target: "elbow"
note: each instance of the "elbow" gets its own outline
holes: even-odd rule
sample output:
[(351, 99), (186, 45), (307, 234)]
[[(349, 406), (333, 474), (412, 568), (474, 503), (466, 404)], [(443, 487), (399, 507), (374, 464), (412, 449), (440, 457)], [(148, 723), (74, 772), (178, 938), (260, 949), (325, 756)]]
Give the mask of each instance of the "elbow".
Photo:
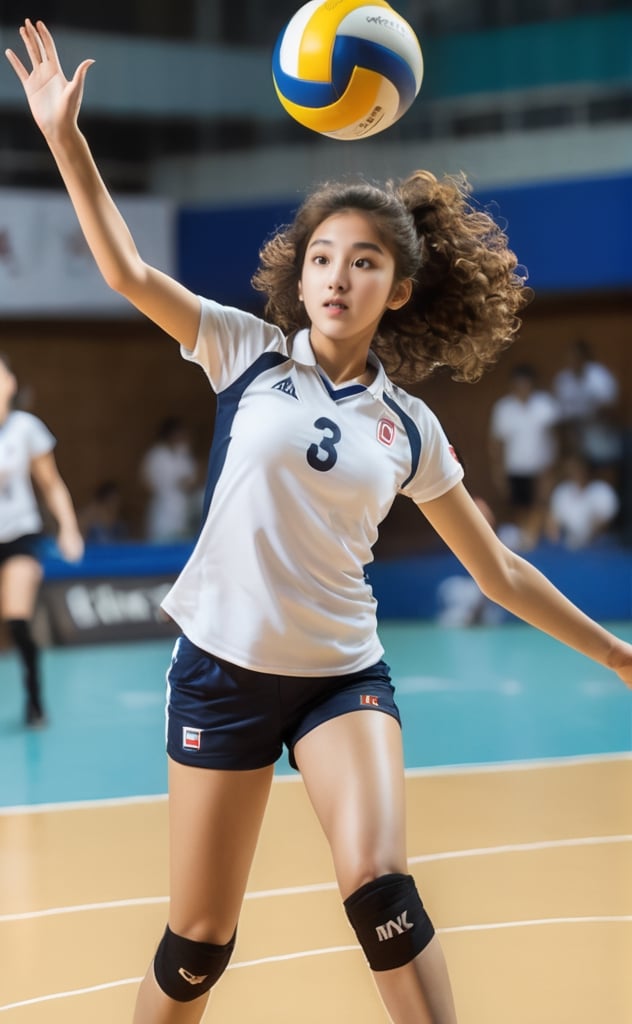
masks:
[(476, 579), (477, 585), (486, 598), (506, 608), (511, 602), (512, 596), (515, 592), (519, 573), (520, 559), (508, 549), (503, 549), (501, 555), (488, 570)]
[(108, 287), (113, 291), (132, 301), (134, 296), (142, 286), (146, 276), (144, 263), (139, 259), (137, 260), (117, 260), (101, 268), (103, 278)]

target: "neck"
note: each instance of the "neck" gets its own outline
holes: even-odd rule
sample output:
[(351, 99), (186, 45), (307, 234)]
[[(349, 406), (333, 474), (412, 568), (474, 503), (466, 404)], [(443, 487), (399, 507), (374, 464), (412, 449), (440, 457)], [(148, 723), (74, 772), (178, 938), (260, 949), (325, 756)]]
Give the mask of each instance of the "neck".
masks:
[(310, 335), (311, 345), (319, 365), (334, 385), (355, 379), (362, 384), (369, 384), (373, 379), (376, 373), (373, 367), (368, 361), (368, 352), (369, 348), (365, 343), (351, 348), (345, 347), (341, 349), (337, 344)]

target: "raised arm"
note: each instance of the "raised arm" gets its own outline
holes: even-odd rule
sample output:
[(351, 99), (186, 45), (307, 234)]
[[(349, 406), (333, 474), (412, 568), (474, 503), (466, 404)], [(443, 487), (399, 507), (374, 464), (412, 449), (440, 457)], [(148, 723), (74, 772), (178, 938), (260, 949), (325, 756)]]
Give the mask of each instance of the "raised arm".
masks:
[(443, 496), (419, 506), (427, 519), (471, 575), (486, 596), (523, 620), (616, 672), (627, 685), (632, 687), (632, 645), (615, 636), (582, 612), (556, 589), (550, 581), (532, 565), (502, 544), (462, 484), (458, 484)]
[(34, 120), (44, 136), (57, 165), (87, 242), (106, 283), (129, 300), (136, 307), (186, 348), (193, 348), (197, 335), (200, 313), (199, 298), (180, 284), (142, 259), (126, 224), (109, 193), (97, 168), (87, 143), (77, 124), (86, 74), (93, 61), (85, 60), (78, 66), (72, 78), (67, 80), (61, 67), (52, 36), (41, 20), (33, 24), (28, 18), (19, 30), (31, 64), (30, 72), (12, 50), (6, 50), (6, 56), (23, 86)]

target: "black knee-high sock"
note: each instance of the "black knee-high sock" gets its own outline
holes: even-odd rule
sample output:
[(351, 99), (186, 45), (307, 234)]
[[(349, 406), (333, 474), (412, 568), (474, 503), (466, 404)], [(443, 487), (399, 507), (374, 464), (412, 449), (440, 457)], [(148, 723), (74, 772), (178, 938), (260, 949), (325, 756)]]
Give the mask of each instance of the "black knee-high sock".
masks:
[(7, 624), (12, 640), (20, 655), (24, 666), (24, 684), (28, 699), (28, 713), (32, 713), (39, 717), (43, 713), (41, 700), (38, 649), (33, 638), (29, 622), (24, 619), (9, 619)]

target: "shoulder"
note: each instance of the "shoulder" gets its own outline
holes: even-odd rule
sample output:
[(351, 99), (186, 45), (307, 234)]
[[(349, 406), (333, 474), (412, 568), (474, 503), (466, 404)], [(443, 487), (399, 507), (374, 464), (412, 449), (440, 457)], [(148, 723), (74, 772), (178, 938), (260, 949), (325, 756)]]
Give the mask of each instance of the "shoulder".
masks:
[(9, 415), (7, 422), (8, 426), (14, 431), (26, 435), (44, 432), (48, 432), (48, 429), (40, 418), (29, 412), (21, 410), (14, 410)]
[(438, 418), (422, 398), (413, 395), (393, 383), (387, 378), (383, 394), (387, 404), (412, 419), (415, 424), (422, 429), (426, 427), (431, 427), (438, 423)]
[(16, 434), (35, 448), (38, 454), (43, 454), (55, 446), (55, 437), (45, 423), (38, 417), (26, 411), (17, 410), (10, 415), (15, 418)]
[(267, 322), (255, 313), (231, 306), (223, 305), (214, 300), (201, 297), (200, 337), (204, 337), (206, 333), (214, 334), (226, 332), (232, 335), (266, 335), (272, 337), (284, 339), (284, 335), (280, 328)]
[(550, 393), (543, 390), (535, 393), (532, 397), (532, 406), (539, 411), (548, 414), (554, 414), (558, 408), (558, 403), (556, 398)]

